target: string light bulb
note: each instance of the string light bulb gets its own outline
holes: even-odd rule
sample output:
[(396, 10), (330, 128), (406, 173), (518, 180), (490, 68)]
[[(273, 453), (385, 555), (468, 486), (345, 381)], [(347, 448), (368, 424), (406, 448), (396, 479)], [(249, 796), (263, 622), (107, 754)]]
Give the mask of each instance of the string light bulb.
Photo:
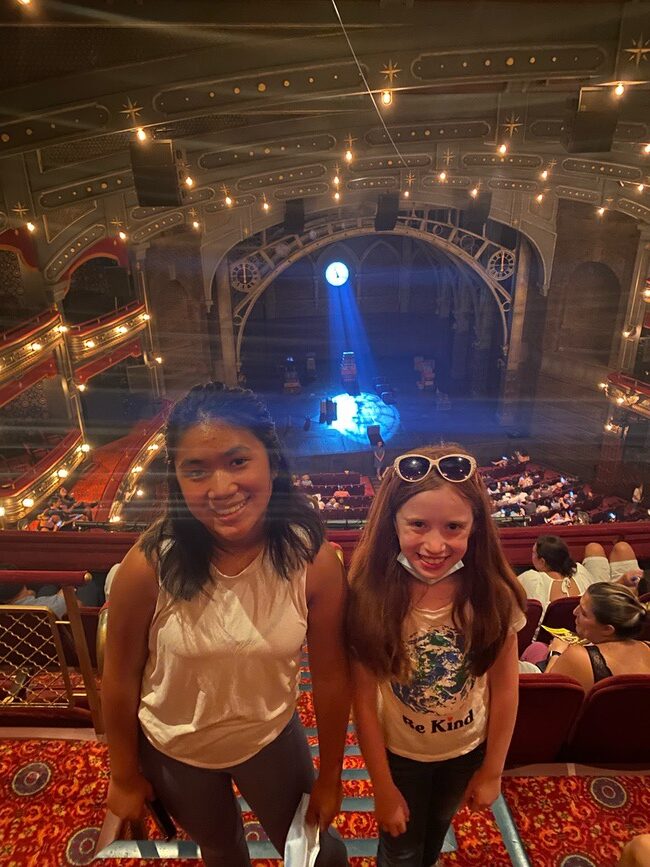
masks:
[(147, 140), (147, 134), (143, 128), (139, 127), (136, 132), (136, 136), (139, 141), (143, 142)]
[(388, 90), (383, 90), (381, 93), (381, 101), (382, 105), (387, 107), (391, 105), (393, 101), (393, 96), (392, 91)]
[(84, 341), (84, 348), (88, 349), (92, 349), (95, 348), (96, 344), (94, 340), (90, 339)]
[(150, 321), (151, 317), (149, 313), (143, 313), (142, 315), (142, 319), (145, 321)]
[(33, 351), (36, 352), (41, 350), (42, 349), (42, 345), (40, 342), (36, 341), (31, 343), (29, 348)]
[(86, 454), (90, 451), (91, 446), (87, 443), (83, 443), (80, 447), (81, 452), (82, 452)]
[(160, 356), (156, 356), (155, 359), (156, 363), (160, 365), (163, 363), (163, 358)]
[(338, 187), (340, 183), (339, 170), (338, 164), (335, 168), (335, 174), (333, 179), (333, 183)]
[(617, 97), (621, 97), (624, 94), (625, 90), (624, 86), (620, 81), (614, 89), (614, 92)]
[(506, 143), (501, 143), (498, 147), (498, 152), (500, 155), (504, 155), (507, 153), (508, 147)]
[(139, 488), (138, 488), (135, 493), (137, 497), (142, 497), (144, 494), (145, 493), (143, 489)]

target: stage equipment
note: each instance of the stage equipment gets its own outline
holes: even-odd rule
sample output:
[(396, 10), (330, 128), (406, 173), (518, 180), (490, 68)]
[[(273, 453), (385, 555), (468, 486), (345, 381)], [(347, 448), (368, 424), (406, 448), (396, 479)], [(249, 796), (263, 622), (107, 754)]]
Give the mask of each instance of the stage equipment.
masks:
[(349, 270), (345, 263), (336, 261), (331, 263), (326, 267), (325, 274), (326, 281), (332, 286), (337, 287), (342, 285), (349, 279)]
[(368, 439), (370, 443), (373, 448), (379, 441), (383, 441), (380, 432), (380, 426), (375, 424), (367, 426), (366, 430)]
[(620, 112), (621, 101), (615, 98), (610, 88), (581, 88), (579, 100), (570, 101), (561, 136), (562, 145), (570, 153), (595, 153), (610, 152)]
[(287, 234), (302, 235), (304, 232), (304, 199), (299, 198), (287, 200), (285, 204), (284, 231)]
[(176, 207), (184, 204), (184, 200), (189, 190), (185, 191), (183, 181), (185, 172), (183, 151), (170, 140), (150, 140), (145, 143), (130, 142), (130, 157), (135, 189), (140, 207)]
[(399, 196), (397, 193), (379, 194), (377, 209), (375, 219), (375, 231), (393, 231), (397, 220), (399, 208)]

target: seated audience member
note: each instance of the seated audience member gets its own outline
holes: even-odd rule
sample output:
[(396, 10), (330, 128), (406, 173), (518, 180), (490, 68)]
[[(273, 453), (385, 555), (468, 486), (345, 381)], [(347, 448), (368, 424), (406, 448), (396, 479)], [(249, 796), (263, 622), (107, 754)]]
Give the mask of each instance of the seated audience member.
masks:
[(59, 618), (65, 617), (66, 612), (66, 604), (61, 590), (52, 595), (38, 595), (24, 584), (16, 583), (0, 583), (0, 605), (40, 606), (44, 606), (48, 608)]
[(524, 490), (534, 487), (534, 482), (532, 477), (526, 470), (520, 477), (518, 481), (518, 486), (520, 489)]
[(328, 509), (340, 509), (341, 505), (338, 500), (334, 497), (333, 497), (327, 502), (326, 507)]
[(536, 599), (541, 602), (544, 612), (551, 601), (562, 597), (581, 596), (590, 584), (603, 581), (614, 581), (635, 586), (642, 574), (632, 549), (627, 542), (619, 542), (613, 547), (609, 562), (600, 543), (588, 543), (585, 549), (585, 554), (582, 565), (574, 561), (565, 542), (559, 536), (541, 535), (535, 542), (532, 553), (533, 568), (518, 575), (529, 599)]
[(502, 456), (502, 457), (495, 461), (491, 461), (492, 465), (496, 467), (502, 468), (507, 466), (508, 464), (508, 459), (506, 456)]
[(621, 858), (616, 867), (650, 867), (650, 834), (643, 834), (635, 837), (626, 844), (621, 854)]
[(588, 641), (587, 645), (569, 645), (557, 639), (552, 642), (545, 671), (568, 676), (578, 681), (587, 692), (598, 681), (614, 675), (631, 674), (650, 674), (650, 643), (639, 640), (650, 618), (649, 610), (628, 587), (600, 581), (588, 587), (575, 610), (576, 632), (579, 637)]
[(557, 512), (547, 519), (546, 518), (546, 523), (554, 525), (562, 525), (571, 524), (573, 520), (572, 513), (567, 510), (566, 508), (562, 508)]
[(313, 487), (313, 483), (309, 475), (310, 474), (302, 474), (300, 481), (300, 486), (304, 488), (309, 488)]

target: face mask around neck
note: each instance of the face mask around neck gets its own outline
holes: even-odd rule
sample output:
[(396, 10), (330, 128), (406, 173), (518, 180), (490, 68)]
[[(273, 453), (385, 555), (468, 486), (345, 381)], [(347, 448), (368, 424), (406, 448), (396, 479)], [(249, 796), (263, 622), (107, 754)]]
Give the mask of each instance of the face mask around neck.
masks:
[(428, 579), (421, 576), (401, 551), (397, 558), (397, 562), (401, 565), (414, 577), (421, 582), (430, 586), (438, 583), (450, 575), (462, 568), (465, 565), (461, 559), (443, 575), (434, 579)]

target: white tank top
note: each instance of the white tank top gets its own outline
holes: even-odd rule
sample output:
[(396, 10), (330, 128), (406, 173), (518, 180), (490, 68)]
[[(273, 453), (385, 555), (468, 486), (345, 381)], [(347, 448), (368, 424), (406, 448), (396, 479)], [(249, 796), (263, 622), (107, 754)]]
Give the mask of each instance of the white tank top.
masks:
[(277, 574), (264, 552), (236, 576), (226, 576), (213, 568), (214, 582), (189, 601), (175, 600), (161, 587), (149, 634), (149, 654), (143, 674), (139, 718), (144, 733), (156, 749), (177, 760), (199, 767), (222, 768), (241, 763), (256, 754), (285, 728), (295, 710), (299, 691), (300, 656), (307, 630), (306, 565), (288, 581)]

